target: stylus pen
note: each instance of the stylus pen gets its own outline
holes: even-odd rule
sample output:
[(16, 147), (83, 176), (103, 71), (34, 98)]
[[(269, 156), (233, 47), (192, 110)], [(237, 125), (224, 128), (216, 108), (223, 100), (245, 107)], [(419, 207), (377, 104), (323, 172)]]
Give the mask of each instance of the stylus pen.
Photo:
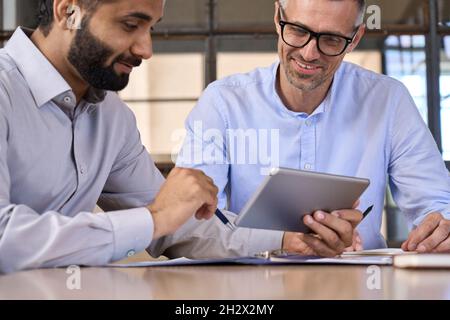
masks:
[(222, 222), (224, 224), (231, 230), (233, 231), (236, 230), (236, 226), (231, 222), (230, 222), (224, 214), (218, 209), (216, 209), (215, 214)]
[(364, 214), (363, 212), (363, 216), (362, 220), (371, 212), (374, 206), (373, 205), (371, 206), (365, 210)]

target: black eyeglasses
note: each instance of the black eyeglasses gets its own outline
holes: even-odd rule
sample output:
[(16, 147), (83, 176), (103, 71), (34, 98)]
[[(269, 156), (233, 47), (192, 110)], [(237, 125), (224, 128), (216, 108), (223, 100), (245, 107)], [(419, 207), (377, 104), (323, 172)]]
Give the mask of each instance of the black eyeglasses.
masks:
[(290, 46), (297, 48), (303, 48), (315, 37), (318, 51), (327, 56), (338, 56), (345, 52), (348, 46), (353, 42), (359, 28), (359, 26), (355, 28), (353, 36), (351, 38), (329, 33), (317, 33), (303, 26), (281, 20), (281, 7), (279, 13), (279, 24), (281, 27), (281, 33), (283, 41)]

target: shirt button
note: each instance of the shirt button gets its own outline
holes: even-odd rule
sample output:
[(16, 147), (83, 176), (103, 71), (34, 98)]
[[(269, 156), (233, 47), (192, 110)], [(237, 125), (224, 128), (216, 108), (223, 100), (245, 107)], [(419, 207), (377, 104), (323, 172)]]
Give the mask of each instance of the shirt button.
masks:
[(307, 163), (306, 165), (305, 163), (304, 169), (307, 170), (311, 170), (312, 169), (312, 165)]
[(130, 250), (127, 252), (127, 256), (130, 257), (134, 256), (136, 254), (135, 250)]
[(82, 165), (80, 168), (80, 173), (83, 174), (85, 173), (85, 169)]
[(65, 98), (64, 96), (64, 102), (67, 103), (71, 103), (72, 99), (70, 97), (66, 96)]
[(306, 124), (306, 126), (310, 127), (312, 123), (311, 120), (307, 120), (305, 124)]

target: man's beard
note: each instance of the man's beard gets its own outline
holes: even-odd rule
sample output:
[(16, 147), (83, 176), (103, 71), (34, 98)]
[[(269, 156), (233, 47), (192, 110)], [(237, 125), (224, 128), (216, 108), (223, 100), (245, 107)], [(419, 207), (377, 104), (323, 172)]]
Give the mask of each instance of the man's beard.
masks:
[(81, 28), (77, 30), (75, 37), (72, 42), (68, 55), (68, 60), (75, 68), (81, 76), (88, 84), (94, 88), (103, 90), (118, 91), (123, 90), (128, 84), (130, 75), (126, 73), (118, 75), (114, 69), (114, 63), (121, 61), (136, 67), (142, 63), (142, 60), (134, 57), (128, 57), (124, 55), (119, 56), (107, 67), (107, 62), (113, 55), (115, 51), (92, 34), (89, 29), (90, 17), (84, 17), (81, 23)]
[[(311, 91), (316, 89), (325, 83), (327, 79), (324, 74), (319, 74), (319, 77), (314, 78), (313, 76), (300, 74), (292, 67), (291, 63), (296, 63), (291, 60), (291, 56), (288, 54), (284, 62), (285, 69), (285, 73), (286, 77), (290, 84), (300, 90), (307, 91)], [(308, 80), (309, 83), (305, 83), (304, 80)]]

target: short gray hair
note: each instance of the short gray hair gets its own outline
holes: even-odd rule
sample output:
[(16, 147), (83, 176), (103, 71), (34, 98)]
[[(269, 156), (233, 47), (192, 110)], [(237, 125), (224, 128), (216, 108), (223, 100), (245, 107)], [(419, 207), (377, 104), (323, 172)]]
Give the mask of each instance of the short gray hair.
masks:
[[(356, 24), (357, 26), (363, 23), (364, 23), (365, 10), (366, 6), (366, 1), (364, 0), (354, 0), (358, 2), (360, 13), (359, 17)], [(287, 5), (289, 0), (279, 0), (280, 4), (283, 9), (286, 9)], [(340, 0), (329, 0), (332, 1), (342, 1)]]

